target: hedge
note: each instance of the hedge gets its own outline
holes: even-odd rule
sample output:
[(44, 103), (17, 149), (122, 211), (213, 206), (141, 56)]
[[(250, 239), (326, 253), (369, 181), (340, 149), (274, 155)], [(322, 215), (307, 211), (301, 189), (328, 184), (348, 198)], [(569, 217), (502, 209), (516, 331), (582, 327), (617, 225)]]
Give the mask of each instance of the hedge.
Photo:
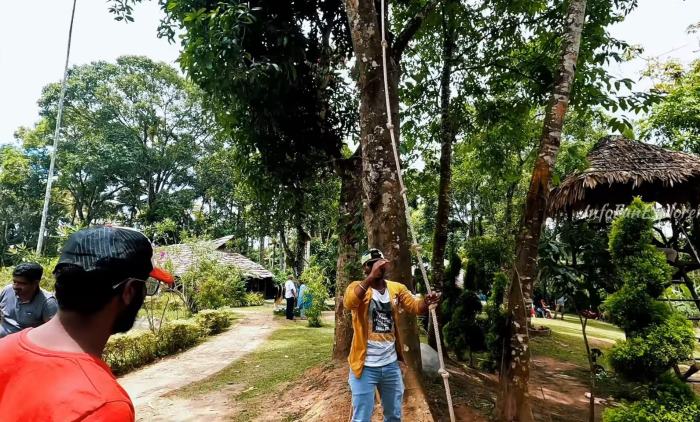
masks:
[(234, 319), (234, 313), (229, 309), (224, 308), (216, 310), (204, 310), (199, 312), (194, 318), (198, 325), (205, 330), (206, 335), (210, 335), (217, 334), (223, 331), (231, 325)]
[(155, 360), (158, 356), (158, 341), (156, 335), (149, 331), (134, 331), (123, 334), (118, 334), (111, 336), (103, 352), (103, 359), (112, 369), (115, 374), (122, 374), (149, 363)]
[(258, 292), (250, 292), (246, 293), (243, 299), (243, 306), (260, 306), (264, 305), (265, 301), (263, 294)]
[(174, 354), (187, 349), (197, 344), (204, 338), (210, 335), (218, 333), (229, 327), (235, 318), (233, 312), (229, 309), (224, 308), (215, 310), (203, 310), (193, 318), (166, 322), (157, 334), (150, 331), (134, 331), (123, 334), (113, 335), (109, 340), (103, 353), (103, 359), (111, 367), (113, 372), (118, 376), (150, 363), (159, 358)]

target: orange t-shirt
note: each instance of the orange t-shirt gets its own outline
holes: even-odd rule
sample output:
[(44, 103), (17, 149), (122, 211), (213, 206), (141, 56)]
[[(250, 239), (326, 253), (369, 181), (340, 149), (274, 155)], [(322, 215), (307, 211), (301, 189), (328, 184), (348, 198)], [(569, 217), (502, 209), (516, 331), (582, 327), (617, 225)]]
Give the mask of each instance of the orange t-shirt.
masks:
[(133, 422), (135, 417), (133, 405), (126, 391), (120, 387), (110, 369), (102, 360), (85, 353), (70, 353), (48, 350), (31, 343), (26, 337), (31, 328), (0, 339), (0, 419), (4, 422), (23, 421), (59, 422), (76, 421)]

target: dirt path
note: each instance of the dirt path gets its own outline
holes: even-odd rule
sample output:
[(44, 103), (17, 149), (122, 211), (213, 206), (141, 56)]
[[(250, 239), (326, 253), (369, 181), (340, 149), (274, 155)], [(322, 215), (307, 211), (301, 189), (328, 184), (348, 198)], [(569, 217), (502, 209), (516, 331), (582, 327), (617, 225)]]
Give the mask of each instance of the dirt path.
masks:
[(167, 393), (208, 377), (226, 367), (232, 362), (255, 349), (264, 342), (279, 324), (274, 320), (271, 308), (266, 306), (235, 310), (242, 318), (231, 329), (208, 340), (199, 346), (126, 375), (118, 380), (133, 400), (138, 421), (190, 421), (201, 420), (205, 417), (209, 420), (215, 420), (217, 411), (209, 408), (206, 402), (192, 403), (188, 400), (169, 397), (164, 397)]

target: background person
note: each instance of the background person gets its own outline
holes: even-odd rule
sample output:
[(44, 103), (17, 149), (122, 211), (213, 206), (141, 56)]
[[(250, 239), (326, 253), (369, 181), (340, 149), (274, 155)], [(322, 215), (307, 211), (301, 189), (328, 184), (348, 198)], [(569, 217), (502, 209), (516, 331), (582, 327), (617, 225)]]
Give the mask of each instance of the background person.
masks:
[(297, 289), (292, 276), (290, 275), (285, 283), (285, 288), (286, 310), (286, 318), (289, 320), (294, 320), (294, 311), (297, 295)]
[(564, 310), (567, 299), (564, 295), (562, 295), (556, 300), (555, 305), (555, 310), (554, 314), (553, 319), (557, 319), (557, 314), (560, 313), (561, 315), (561, 320), (564, 320)]
[(31, 328), (6, 337), (0, 341), (0, 421), (96, 421), (125, 422), (134, 421), (134, 408), (128, 394), (119, 386), (110, 369), (100, 358), (111, 334), (129, 331), (146, 295), (157, 293), (158, 283), (150, 277), (172, 284), (173, 277), (161, 270), (154, 269), (151, 263), (152, 249), (150, 242), (139, 232), (123, 228), (99, 227), (77, 231), (67, 241), (54, 271), (58, 312), (53, 319), (37, 328)]
[(544, 298), (543, 298), (541, 299), (540, 300), (540, 308), (542, 318), (546, 318), (551, 319), (552, 317), (552, 313)]
[(344, 298), (344, 307), (351, 310), (354, 334), (348, 359), (350, 367), (349, 382), (352, 393), (353, 422), (370, 422), (373, 413), (375, 389), (379, 391), (383, 409), (385, 422), (396, 422), (401, 421), (404, 386), (401, 372), (398, 361), (403, 359), (401, 352), (402, 348), (398, 334), (398, 313), (400, 308), (413, 314), (426, 314), (429, 306), (438, 302), (440, 296), (434, 292), (426, 296), (424, 300), (416, 300), (404, 284), (386, 280), (384, 276), (389, 264), (379, 249), (371, 249), (363, 255), (361, 261), (366, 277), (364, 281), (356, 281), (350, 284), (346, 290)]
[(306, 319), (305, 313), (307, 309), (311, 306), (311, 299), (308, 292), (308, 288), (304, 280), (302, 280), (298, 292), (298, 297), (297, 306), (300, 311), (300, 319)]
[(0, 325), (0, 338), (20, 331), (26, 328), (37, 327), (51, 319), (57, 313), (57, 302), (52, 294), (40, 288), (39, 284), (43, 274), (43, 268), (38, 263), (23, 263), (14, 268), (12, 275), (12, 283), (0, 291), (0, 311), (2, 318)]

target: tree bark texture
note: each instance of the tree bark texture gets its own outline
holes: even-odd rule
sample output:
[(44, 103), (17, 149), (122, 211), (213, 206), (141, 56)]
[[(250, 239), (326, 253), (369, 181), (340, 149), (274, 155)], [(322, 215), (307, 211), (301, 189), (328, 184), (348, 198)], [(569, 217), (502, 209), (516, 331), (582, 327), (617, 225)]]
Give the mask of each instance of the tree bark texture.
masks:
[[(362, 167), (363, 215), (368, 238), (368, 246), (380, 248), (392, 265), (387, 278), (404, 283), (411, 291), (414, 285), (411, 272), (410, 242), (408, 238), (404, 207), (395, 166), (390, 134), (386, 127), (387, 117), (382, 69), (382, 39), (379, 13), (373, 0), (346, 0), (346, 7), (359, 74), (358, 87), (360, 94), (360, 142), (362, 150)], [(432, 420), (423, 388), (420, 381), (421, 361), (417, 322), (415, 316), (400, 311), (398, 325), (404, 349), (403, 354), (408, 368), (405, 375), (404, 419), (413, 421)], [(393, 54), (389, 54), (388, 69), (390, 103), (397, 140), (399, 135), (398, 92), (399, 68)]]
[[(455, 137), (454, 125), (451, 117), (450, 103), (452, 70), (455, 42), (455, 37), (452, 20), (454, 18), (447, 13), (447, 8), (443, 5), (442, 28), (443, 37), (442, 54), (442, 66), (440, 82), (440, 141), (441, 145), (440, 168), (437, 210), (435, 220), (435, 227), (433, 239), (432, 270), (432, 284), (435, 289), (442, 290), (445, 267), (444, 262), (448, 236), (448, 227), (450, 212), (450, 205), (452, 148)], [(435, 330), (428, 330), (428, 342), (433, 348), (437, 349)], [(439, 306), (437, 310), (440, 329), (445, 325)], [(447, 351), (443, 343), (443, 351)]]
[(529, 402), (528, 389), (530, 358), (528, 331), (528, 321), (529, 317), (525, 302), (531, 302), (536, 268), (539, 241), (542, 227), (546, 218), (546, 209), (552, 172), (560, 146), (561, 134), (574, 79), (586, 9), (586, 0), (570, 0), (562, 46), (563, 52), (552, 95), (547, 108), (542, 135), (516, 243), (516, 260), (507, 299), (508, 303), (510, 340), (505, 344), (503, 364), (500, 375), (501, 381), (500, 403), (498, 408), (500, 420), (528, 422), (533, 420), (532, 410)]
[(362, 186), (361, 182), (362, 172), (361, 156), (357, 153), (349, 159), (343, 160), (336, 169), (341, 179), (338, 231), (339, 237), (336, 286), (335, 327), (333, 354), (333, 359), (341, 361), (347, 359), (350, 349), (353, 334), (351, 313), (343, 308), (343, 295), (350, 282), (362, 276), (359, 261), (359, 257), (362, 232), (361, 228), (362, 222)]
[(304, 260), (306, 249), (306, 242), (310, 240), (310, 237), (300, 222), (298, 222), (296, 228), (296, 244), (294, 254), (294, 271), (296, 276), (300, 277), (304, 269)]

